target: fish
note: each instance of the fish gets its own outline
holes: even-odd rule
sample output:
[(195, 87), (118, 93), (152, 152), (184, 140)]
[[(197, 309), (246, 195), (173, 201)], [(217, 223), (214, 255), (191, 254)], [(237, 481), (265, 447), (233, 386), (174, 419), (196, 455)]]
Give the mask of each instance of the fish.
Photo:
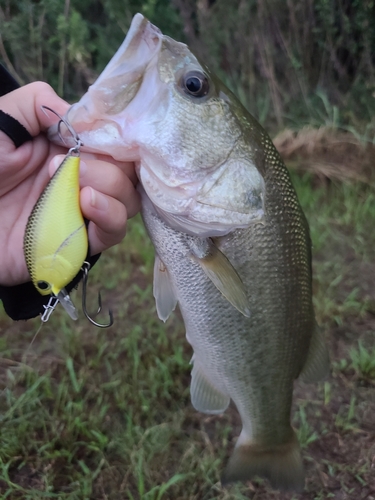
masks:
[(88, 241), (87, 232), (79, 201), (79, 175), (80, 157), (72, 152), (68, 153), (44, 189), (37, 201), (28, 219), (24, 236), (24, 253), (27, 266), (32, 281), (35, 287), (41, 295), (50, 295), (56, 297), (74, 321), (78, 318), (77, 312), (65, 288), (79, 272), (86, 257), (88, 249)]
[[(142, 218), (155, 249), (154, 282), (153, 288), (158, 316), (165, 322), (178, 303), (186, 329), (186, 337), (194, 352), (192, 359), (191, 400), (195, 409), (206, 414), (221, 414), (233, 400), (241, 418), (242, 429), (222, 477), (223, 485), (236, 481), (248, 481), (258, 476), (268, 479), (274, 489), (302, 491), (304, 484), (304, 471), (297, 436), (291, 425), (291, 410), (294, 380), (314, 382), (325, 378), (329, 371), (329, 359), (323, 332), (316, 322), (312, 302), (311, 244), (308, 225), (286, 167), (267, 133), (234, 95), (187, 46), (165, 35), (138, 13), (133, 19), (125, 40), (99, 77), (78, 102), (68, 110), (66, 117), (80, 136), (87, 151), (109, 155), (118, 160), (135, 162), (142, 202)], [(49, 131), (50, 139), (59, 143), (56, 128)]]

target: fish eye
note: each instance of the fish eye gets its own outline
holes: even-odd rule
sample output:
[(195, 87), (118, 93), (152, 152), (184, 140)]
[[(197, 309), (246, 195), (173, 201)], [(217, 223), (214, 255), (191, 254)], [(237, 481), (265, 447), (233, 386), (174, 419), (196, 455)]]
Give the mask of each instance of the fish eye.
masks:
[(37, 287), (44, 291), (49, 289), (50, 287), (51, 289), (51, 285), (48, 282), (40, 280), (40, 281), (37, 282)]
[(195, 97), (203, 97), (208, 94), (209, 90), (209, 82), (207, 76), (203, 72), (195, 71), (191, 71), (183, 76), (182, 81), (182, 86), (185, 93), (191, 95)]

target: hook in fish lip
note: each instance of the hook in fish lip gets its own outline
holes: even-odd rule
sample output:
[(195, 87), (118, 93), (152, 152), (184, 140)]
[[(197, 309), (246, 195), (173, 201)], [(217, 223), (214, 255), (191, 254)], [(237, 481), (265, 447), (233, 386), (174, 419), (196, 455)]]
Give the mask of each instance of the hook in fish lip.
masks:
[(54, 114), (60, 119), (57, 126), (59, 138), (65, 144), (67, 143), (61, 133), (61, 125), (62, 123), (66, 126), (76, 143), (76, 145), (68, 151), (70, 154), (74, 153), (78, 155), (80, 148), (83, 144), (78, 134), (73, 127), (67, 118), (62, 117), (60, 114), (48, 106), (42, 105), (41, 108), (44, 114), (48, 115), (45, 110), (52, 112)]
[[(113, 317), (113, 313), (109, 308), (109, 322), (105, 324), (98, 323), (90, 316), (87, 310), (86, 303), (88, 273), (91, 266), (89, 262), (85, 261), (82, 266), (83, 275), (82, 286), (82, 309), (87, 319), (95, 326), (102, 328), (107, 328), (113, 325), (114, 322)], [(96, 315), (100, 312), (102, 308), (100, 291), (98, 297), (98, 309)]]

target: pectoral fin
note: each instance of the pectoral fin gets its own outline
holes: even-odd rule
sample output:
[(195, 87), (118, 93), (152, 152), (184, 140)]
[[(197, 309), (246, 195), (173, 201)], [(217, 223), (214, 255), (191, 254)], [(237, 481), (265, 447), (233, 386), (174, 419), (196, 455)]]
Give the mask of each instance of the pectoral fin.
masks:
[(206, 244), (207, 250), (202, 257), (200, 246), (197, 251), (195, 247), (192, 250), (193, 257), (200, 265), (205, 273), (217, 288), (230, 303), (246, 317), (250, 317), (250, 310), (245, 288), (243, 283), (236, 270), (227, 258), (215, 245), (211, 240), (201, 240)]
[(216, 389), (206, 378), (195, 362), (194, 364), (192, 374), (192, 379), (190, 391), (191, 391), (191, 398), (192, 404), (197, 411), (210, 414), (216, 414), (223, 413), (229, 405), (230, 399), (229, 397)]
[(317, 324), (311, 339), (307, 358), (305, 364), (299, 377), (302, 382), (313, 383), (322, 380), (328, 376), (330, 368), (329, 356), (323, 331)]
[(173, 287), (168, 271), (164, 264), (161, 260), (158, 255), (155, 256), (154, 271), (154, 275), (153, 292), (155, 299), (158, 317), (165, 322), (175, 308), (177, 303), (177, 299)]

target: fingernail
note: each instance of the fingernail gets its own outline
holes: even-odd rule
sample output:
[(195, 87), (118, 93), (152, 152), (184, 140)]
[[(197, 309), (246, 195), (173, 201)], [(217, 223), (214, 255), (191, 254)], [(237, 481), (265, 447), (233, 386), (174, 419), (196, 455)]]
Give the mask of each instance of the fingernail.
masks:
[(86, 163), (85, 162), (81, 160), (80, 163), (80, 169), (79, 173), (80, 177), (82, 177), (86, 174), (87, 170), (87, 168), (88, 168)]
[(63, 161), (65, 157), (64, 155), (58, 155), (53, 158), (52, 163), (54, 171), (56, 171), (59, 166), (60, 166)]
[(99, 192), (98, 192), (92, 188), (91, 189), (91, 206), (99, 210), (103, 210), (103, 211), (107, 210), (109, 204), (106, 196)]

